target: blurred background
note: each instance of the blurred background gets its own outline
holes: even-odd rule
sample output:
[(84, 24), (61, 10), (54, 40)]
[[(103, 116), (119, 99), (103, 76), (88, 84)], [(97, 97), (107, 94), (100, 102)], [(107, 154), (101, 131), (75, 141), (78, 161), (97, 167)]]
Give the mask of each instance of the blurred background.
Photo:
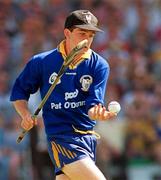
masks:
[[(107, 88), (106, 101), (107, 105), (112, 99), (120, 102), (122, 109), (118, 116), (114, 121), (97, 123), (96, 130), (101, 134), (102, 138), (98, 141), (97, 158), (97, 164), (104, 174), (112, 180), (161, 180), (161, 0), (57, 0), (0, 0), (0, 179), (5, 180), (47, 180), (54, 179), (54, 169), (48, 156), (42, 120), (40, 115), (39, 124), (27, 135), (22, 143), (17, 145), (16, 140), (20, 127), (20, 119), (9, 100), (11, 89), (15, 79), (32, 55), (55, 48), (64, 37), (63, 32), (64, 21), (67, 14), (72, 11), (78, 9), (87, 9), (94, 13), (100, 21), (100, 25), (105, 33), (98, 33), (94, 41), (93, 49), (99, 53), (108, 60), (111, 68), (111, 72), (109, 82)], [(34, 111), (40, 101), (39, 95), (37, 94), (30, 97), (30, 105), (31, 111)]]

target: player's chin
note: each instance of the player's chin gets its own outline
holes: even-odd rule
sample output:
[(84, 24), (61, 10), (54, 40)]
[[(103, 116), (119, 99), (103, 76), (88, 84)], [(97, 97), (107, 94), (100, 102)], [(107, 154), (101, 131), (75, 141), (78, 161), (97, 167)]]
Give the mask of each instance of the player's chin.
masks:
[(85, 47), (82, 49), (82, 53), (86, 53), (89, 49), (89, 47)]

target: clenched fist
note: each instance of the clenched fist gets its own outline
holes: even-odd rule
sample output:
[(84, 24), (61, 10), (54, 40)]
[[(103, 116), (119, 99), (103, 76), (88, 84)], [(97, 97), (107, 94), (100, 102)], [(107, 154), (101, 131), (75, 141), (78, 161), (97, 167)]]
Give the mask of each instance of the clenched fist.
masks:
[(30, 130), (34, 125), (37, 125), (37, 119), (33, 119), (31, 115), (32, 114), (28, 114), (24, 116), (21, 123), (21, 127), (26, 130)]

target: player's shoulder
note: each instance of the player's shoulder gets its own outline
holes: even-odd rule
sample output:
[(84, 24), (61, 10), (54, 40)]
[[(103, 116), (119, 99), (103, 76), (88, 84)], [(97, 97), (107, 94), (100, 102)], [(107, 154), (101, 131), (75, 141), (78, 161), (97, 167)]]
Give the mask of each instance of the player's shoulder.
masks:
[(32, 59), (41, 60), (52, 57), (54, 54), (58, 52), (57, 49), (57, 48), (54, 49), (46, 51), (36, 54), (32, 57)]
[(101, 66), (104, 67), (109, 68), (109, 66), (108, 59), (105, 58), (96, 52), (92, 50), (92, 58), (97, 65), (97, 66)]

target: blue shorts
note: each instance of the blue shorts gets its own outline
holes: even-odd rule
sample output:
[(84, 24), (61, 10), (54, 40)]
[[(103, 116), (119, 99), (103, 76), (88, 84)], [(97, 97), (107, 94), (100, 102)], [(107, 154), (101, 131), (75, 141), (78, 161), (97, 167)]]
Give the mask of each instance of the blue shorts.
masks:
[(62, 171), (61, 170), (64, 165), (68, 164), (86, 157), (90, 157), (94, 162), (96, 159), (96, 148), (97, 140), (95, 135), (88, 134), (84, 135), (75, 133), (74, 134), (66, 135), (58, 135), (50, 140), (49, 142), (48, 140), (48, 149), (50, 157), (55, 167), (55, 173), (57, 174), (61, 174)]

